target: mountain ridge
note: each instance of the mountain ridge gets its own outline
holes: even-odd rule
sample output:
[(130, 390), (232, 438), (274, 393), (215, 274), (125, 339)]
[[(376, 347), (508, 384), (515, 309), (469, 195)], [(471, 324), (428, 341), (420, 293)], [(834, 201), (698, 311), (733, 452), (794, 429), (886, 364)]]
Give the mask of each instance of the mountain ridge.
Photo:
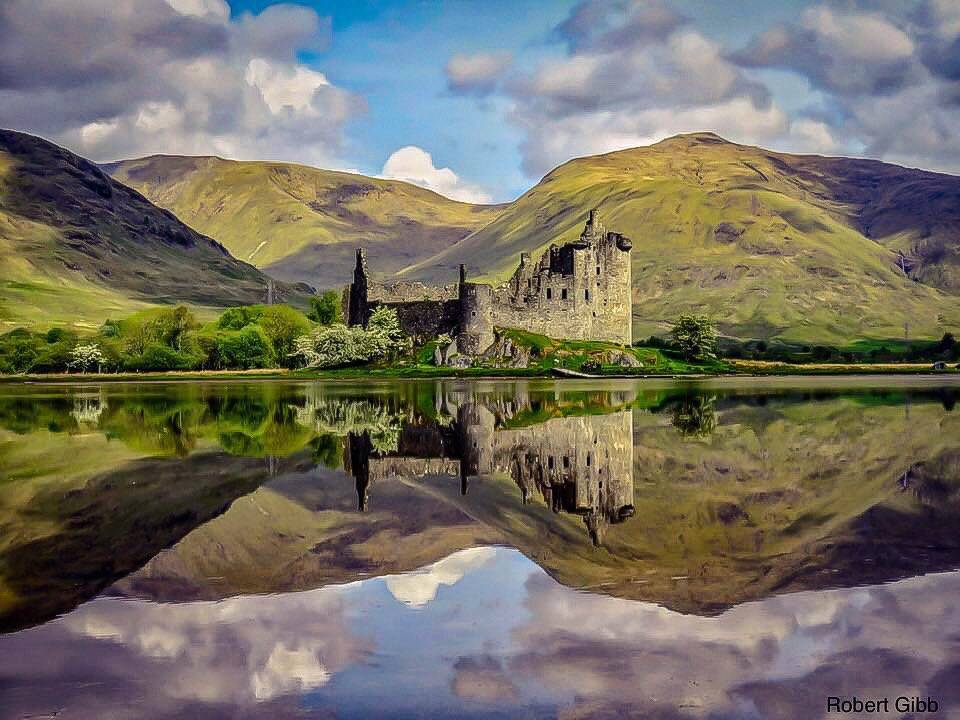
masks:
[(287, 162), (230, 160), (212, 156), (153, 155), (104, 165), (114, 177), (140, 191), (153, 202), (173, 212), (194, 229), (216, 236), (232, 253), (287, 281), (304, 281), (320, 288), (342, 287), (351, 275), (356, 248), (363, 248), (378, 271), (385, 275), (445, 248), (495, 217), (502, 205), (474, 205), (457, 201), (411, 183)]
[[(843, 341), (855, 337), (903, 337), (905, 325), (910, 336), (938, 336), (959, 321), (956, 298), (960, 291), (960, 178), (875, 161), (780, 153), (726, 141), (711, 132), (674, 136), (654, 145), (573, 159), (555, 168), (490, 222), (445, 251), (400, 271), (401, 278), (434, 281), (452, 277), (461, 262), (480, 280), (502, 282), (511, 274), (523, 251), (536, 257), (551, 244), (575, 240), (588, 210), (598, 206), (608, 228), (628, 235), (633, 241), (634, 337), (663, 332), (680, 312), (702, 312), (718, 318), (725, 333), (743, 337), (780, 337), (808, 341)], [(899, 250), (909, 277), (902, 272)]]
[[(62, 320), (102, 322), (111, 314), (127, 312), (152, 305), (184, 302), (196, 306), (219, 307), (264, 301), (270, 278), (253, 266), (235, 259), (220, 243), (185, 226), (172, 212), (155, 206), (135, 190), (113, 179), (91, 162), (41, 138), (13, 131), (0, 130), (0, 246), (6, 262), (0, 288), (0, 320)], [(310, 289), (276, 283), (276, 297), (304, 302)]]

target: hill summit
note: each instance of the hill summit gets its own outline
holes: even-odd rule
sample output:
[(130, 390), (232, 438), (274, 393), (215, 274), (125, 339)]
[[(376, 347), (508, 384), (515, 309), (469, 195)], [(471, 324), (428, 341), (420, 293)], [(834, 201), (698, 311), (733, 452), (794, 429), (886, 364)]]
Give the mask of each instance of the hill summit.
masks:
[(459, 264), (495, 283), (506, 279), (522, 253), (540, 255), (552, 244), (575, 240), (582, 215), (597, 206), (609, 225), (633, 239), (634, 338), (664, 331), (681, 311), (703, 312), (717, 319), (726, 333), (742, 337), (781, 337), (799, 340), (845, 341), (855, 337), (934, 337), (960, 323), (960, 178), (868, 160), (787, 154), (731, 143), (710, 132), (676, 136), (650, 146), (572, 160), (556, 168), (490, 222), (445, 251), (401, 271), (401, 278), (448, 279)]

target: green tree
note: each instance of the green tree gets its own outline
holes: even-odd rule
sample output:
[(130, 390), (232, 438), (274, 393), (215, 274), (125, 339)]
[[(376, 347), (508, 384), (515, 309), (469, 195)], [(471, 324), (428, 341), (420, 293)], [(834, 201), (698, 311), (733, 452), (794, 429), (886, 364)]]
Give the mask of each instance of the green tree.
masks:
[(264, 330), (258, 325), (251, 324), (238, 331), (223, 333), (219, 338), (217, 350), (220, 360), (224, 367), (244, 369), (272, 367), (275, 360), (275, 356), (272, 345)]
[(674, 341), (684, 358), (689, 361), (697, 360), (708, 361), (716, 358), (717, 344), (717, 333), (713, 322), (704, 316), (697, 316), (690, 314), (682, 314), (671, 329), (671, 334)]
[(311, 307), (308, 317), (321, 325), (330, 325), (344, 321), (343, 320), (341, 298), (340, 293), (332, 290), (328, 290), (318, 297), (312, 297), (310, 300)]
[(273, 305), (265, 308), (257, 324), (262, 328), (270, 340), (276, 355), (281, 364), (289, 364), (289, 355), (294, 351), (294, 341), (297, 337), (308, 334), (311, 329), (310, 323), (302, 313), (287, 305)]

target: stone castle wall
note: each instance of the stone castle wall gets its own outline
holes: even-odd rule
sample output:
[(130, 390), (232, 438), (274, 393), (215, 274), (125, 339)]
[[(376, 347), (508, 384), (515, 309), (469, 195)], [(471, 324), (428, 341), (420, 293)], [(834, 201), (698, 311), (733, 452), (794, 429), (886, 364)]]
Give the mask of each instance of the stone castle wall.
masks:
[(584, 340), (600, 340), (629, 345), (632, 341), (631, 242), (621, 234), (606, 231), (595, 211), (591, 211), (588, 221), (578, 241), (561, 246), (553, 246), (535, 263), (525, 252), (517, 269), (509, 281), (499, 286), (467, 282), (462, 266), (459, 284), (431, 286), (416, 282), (379, 285), (369, 280), (362, 252), (358, 250), (358, 260), (353, 283), (347, 290), (347, 317), (350, 324), (365, 324), (371, 311), (380, 303), (396, 308), (404, 331), (417, 337), (446, 333), (457, 336), (459, 351), (469, 355), (481, 354), (494, 343), (496, 328), (516, 328), (556, 338)]

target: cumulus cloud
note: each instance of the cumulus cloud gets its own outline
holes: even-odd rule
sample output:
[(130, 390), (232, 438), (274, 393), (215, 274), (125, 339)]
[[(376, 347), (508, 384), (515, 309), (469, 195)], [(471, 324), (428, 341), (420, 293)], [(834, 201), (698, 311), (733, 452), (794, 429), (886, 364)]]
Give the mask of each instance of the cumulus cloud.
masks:
[(483, 52), (470, 55), (458, 54), (453, 55), (446, 64), (445, 70), (447, 78), (448, 87), (453, 93), (484, 95), (493, 91), (501, 78), (512, 62), (512, 54), (505, 51)]
[(309, 8), (291, 5), (275, 5), (256, 15), (245, 13), (233, 19), (224, 0), (77, 0), (67, 3), (50, 0), (12, 0), (0, 6), (0, 125), (42, 134), (98, 161), (151, 153), (218, 154), (241, 159), (267, 158), (320, 163), (335, 162), (341, 149), (343, 125), (365, 108), (361, 99), (329, 82), (325, 75), (296, 61), (297, 50), (322, 47), (329, 39), (329, 22)]
[(882, 93), (891, 92), (907, 83), (912, 74), (915, 48), (913, 40), (893, 22), (876, 13), (840, 12), (822, 5), (806, 9), (797, 24), (772, 28), (758, 36), (741, 52), (735, 54), (735, 59), (743, 65), (757, 67), (775, 67), (794, 70), (808, 77), (817, 87), (844, 94)]
[(494, 558), (496, 551), (490, 547), (476, 547), (462, 550), (430, 565), (415, 571), (387, 577), (385, 581), (388, 589), (395, 599), (411, 608), (422, 608), (435, 599), (440, 586), (453, 586), (470, 572), (482, 566)]
[(456, 200), (474, 203), (491, 203), (491, 195), (479, 187), (463, 181), (454, 171), (447, 167), (441, 168), (435, 167), (431, 154), (421, 148), (412, 145), (398, 149), (389, 156), (382, 169), (381, 177), (400, 180), (415, 184)]
[(633, 3), (616, 0), (587, 0), (575, 6), (566, 20), (557, 27), (557, 34), (568, 43), (566, 56), (545, 61), (531, 72), (513, 79), (507, 89), (513, 101), (512, 119), (528, 131), (522, 146), (525, 170), (536, 176), (571, 157), (644, 144), (682, 131), (713, 130), (735, 139), (758, 141), (780, 136), (788, 130), (788, 118), (771, 101), (768, 90), (726, 57), (726, 49), (695, 30), (687, 19), (662, 3)]
[(834, 142), (839, 150), (906, 164), (950, 171), (960, 171), (960, 7), (952, 0), (923, 0), (918, 3), (823, 3), (806, 9), (795, 22), (763, 31), (742, 49), (729, 55), (742, 68), (774, 68), (791, 72), (806, 78), (812, 87), (825, 94), (830, 119), (796, 128), (793, 137), (816, 141), (830, 149)]

